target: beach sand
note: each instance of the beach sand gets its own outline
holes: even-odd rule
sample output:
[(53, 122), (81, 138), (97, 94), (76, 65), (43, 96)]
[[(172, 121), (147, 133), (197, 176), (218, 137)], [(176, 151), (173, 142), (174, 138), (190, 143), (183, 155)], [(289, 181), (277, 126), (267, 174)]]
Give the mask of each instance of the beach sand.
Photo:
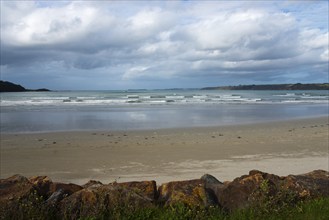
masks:
[(214, 127), (170, 129), (139, 131), (97, 131), (37, 133), (25, 134), (1, 134), (1, 178), (6, 178), (15, 174), (20, 174), (26, 176), (47, 175), (54, 181), (69, 182), (83, 184), (92, 178), (104, 182), (102, 183), (146, 180), (156, 180), (158, 184), (169, 181), (199, 178), (206, 173), (212, 174), (221, 181), (229, 180), (247, 173), (251, 168), (280, 175), (297, 174), (308, 172), (317, 169), (329, 170), (328, 133), (328, 117), (315, 118), (254, 124)]

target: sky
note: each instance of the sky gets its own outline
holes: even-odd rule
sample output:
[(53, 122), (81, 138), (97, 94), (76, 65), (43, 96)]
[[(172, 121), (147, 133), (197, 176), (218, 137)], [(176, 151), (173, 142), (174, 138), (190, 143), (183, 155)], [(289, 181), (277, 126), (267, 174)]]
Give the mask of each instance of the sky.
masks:
[(291, 0), (263, 1), (259, 0), (249, 1), (92, 1), (1, 1), (1, 80), (11, 81), (32, 89), (44, 87), (55, 90), (96, 90), (186, 88), (198, 88), (210, 86), (249, 84), (301, 83), (317, 83), (328, 82), (328, 19), (328, 1), (301, 1)]

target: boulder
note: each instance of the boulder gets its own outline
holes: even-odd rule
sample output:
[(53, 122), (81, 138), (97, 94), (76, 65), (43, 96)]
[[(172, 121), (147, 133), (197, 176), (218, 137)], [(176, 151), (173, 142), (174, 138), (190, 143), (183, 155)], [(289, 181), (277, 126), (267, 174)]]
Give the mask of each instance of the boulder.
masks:
[(149, 207), (153, 206), (155, 204), (155, 200), (148, 195), (147, 191), (141, 191), (141, 190), (134, 187), (129, 187), (124, 185), (116, 184), (110, 184), (99, 187), (94, 191), (101, 197), (106, 196), (107, 202), (109, 202), (105, 205), (110, 209), (118, 207), (132, 207), (134, 208)]
[(133, 191), (138, 194), (144, 196), (142, 197), (148, 198), (153, 201), (154, 201), (157, 199), (158, 195), (156, 183), (155, 181), (140, 181), (142, 182), (133, 181), (133, 182), (116, 183), (116, 182), (111, 184), (123, 187)]
[(20, 175), (15, 175), (6, 179), (0, 179), (0, 205), (9, 207), (13, 207), (21, 203), (24, 203), (24, 200), (28, 200), (41, 199), (40, 201), (45, 200), (53, 205), (54, 205), (62, 199), (67, 196), (72, 194), (77, 191), (83, 189), (81, 186), (74, 184), (54, 183), (49, 177), (45, 176), (36, 176), (28, 178)]
[(19, 205), (22, 201), (26, 201), (29, 200), (30, 196), (34, 192), (33, 185), (26, 177), (19, 175), (15, 175), (6, 179), (1, 179), (0, 182), (0, 218), (3, 219), (13, 219), (12, 215), (13, 216), (17, 217), (16, 218), (21, 216), (21, 214), (16, 212), (18, 211)]
[[(78, 219), (83, 217), (94, 216), (96, 215), (98, 211), (102, 211), (101, 208), (104, 202), (97, 198), (97, 194), (93, 190), (87, 189), (83, 189), (61, 200), (59, 204), (60, 216), (64, 219)], [(60, 192), (58, 192), (58, 196), (61, 197)], [(53, 199), (56, 200), (56, 198)]]
[(213, 200), (214, 196), (211, 191), (206, 190), (205, 181), (201, 179), (194, 179), (196, 180), (178, 181), (170, 182), (162, 184), (158, 190), (159, 195), (158, 202), (163, 205), (168, 206), (178, 204), (182, 204), (186, 205), (190, 207), (207, 207), (216, 205), (216, 201)]
[(284, 180), (284, 182), (283, 187), (289, 190), (293, 191), (297, 193), (300, 200), (301, 199), (314, 198), (324, 196), (329, 196), (329, 173), (328, 171), (320, 170), (316, 170), (305, 174), (297, 175), (288, 175)]
[(57, 205), (61, 200), (74, 193), (83, 189), (84, 188), (80, 186), (75, 184), (70, 183), (68, 184), (55, 182), (50, 185), (49, 192), (50, 195), (46, 202), (48, 205), (57, 206)]
[(85, 184), (81, 186), (84, 188), (96, 188), (102, 186), (103, 184), (102, 182), (94, 180), (90, 180)]
[(329, 196), (329, 179), (328, 172), (322, 170), (300, 175), (290, 175), (285, 177), (281, 177), (276, 175), (270, 174), (256, 170), (251, 170), (248, 175), (244, 175), (233, 180), (233, 181), (226, 184), (215, 192), (216, 196), (221, 207), (227, 210), (232, 210), (244, 208), (254, 204), (254, 202), (261, 201), (264, 196), (270, 198), (280, 200), (289, 199), (289, 202), (296, 202), (308, 198), (314, 198), (322, 196)]
[(46, 204), (52, 206), (57, 206), (58, 203), (68, 195), (64, 192), (64, 190), (62, 189), (60, 189), (51, 194), (51, 196), (46, 200)]
[(49, 188), (50, 193), (53, 193), (59, 190), (62, 190), (65, 194), (70, 195), (74, 193), (83, 189), (83, 187), (79, 185), (71, 183), (67, 184), (63, 183), (55, 182), (54, 183), (50, 185), (50, 190)]
[(12, 201), (16, 199), (27, 197), (33, 189), (33, 185), (26, 177), (19, 175), (15, 175), (6, 179), (1, 179), (0, 182), (0, 206), (7, 203), (7, 202)]
[(216, 193), (220, 206), (227, 210), (232, 210), (246, 207), (248, 204), (249, 199), (254, 191), (259, 188), (260, 184), (264, 181), (263, 173), (259, 173), (253, 172), (248, 175), (245, 175), (235, 179), (234, 180), (218, 190)]
[(97, 216), (97, 213), (101, 213), (105, 211), (118, 208), (122, 209), (123, 208), (127, 209), (132, 208), (132, 209), (146, 207), (150, 207), (154, 205), (155, 201), (154, 196), (157, 192), (150, 189), (154, 187), (155, 181), (144, 181), (142, 182), (114, 183), (106, 185), (102, 185), (98, 187), (88, 187), (76, 192), (69, 196), (63, 199), (60, 203), (59, 208), (61, 211), (62, 218), (63, 217), (70, 215), (70, 218), (76, 219), (89, 217), (92, 216)]
[(205, 189), (207, 193), (208, 199), (212, 201), (212, 203), (219, 205), (219, 203), (218, 199), (216, 195), (220, 193), (220, 191), (224, 186), (224, 184), (218, 180), (218, 179), (213, 176), (209, 174), (206, 174), (201, 177), (201, 178), (205, 183)]
[(120, 183), (115, 182), (105, 185), (98, 181), (90, 181), (82, 186), (77, 185), (54, 182), (47, 176), (38, 176), (29, 178), (19, 175), (15, 175), (6, 179), (0, 179), (0, 216), (5, 216), (10, 219), (23, 217), (32, 210), (36, 215), (41, 211), (53, 210), (59, 218), (68, 219), (75, 219), (93, 217), (97, 218), (99, 213), (105, 213), (111, 210), (128, 211), (157, 205), (166, 206), (181, 204), (191, 207), (203, 207), (218, 206), (228, 211), (244, 208), (250, 206), (264, 204), (270, 208), (274, 205), (278, 207), (308, 199), (329, 196), (329, 171), (316, 170), (309, 173), (298, 175), (279, 176), (252, 169), (248, 175), (244, 175), (229, 182), (221, 182), (211, 175), (207, 174), (198, 179), (164, 183), (157, 189), (155, 181), (126, 182)]
[(33, 176), (35, 177), (30, 177), (29, 180), (33, 186), (34, 189), (34, 191), (35, 189), (39, 196), (43, 196), (45, 198), (49, 197), (51, 195), (50, 188), (50, 187), (53, 183), (52, 181), (49, 177), (45, 176)]
[(218, 179), (213, 176), (209, 174), (205, 174), (201, 177), (201, 181), (202, 180), (207, 184), (224, 184), (218, 180)]

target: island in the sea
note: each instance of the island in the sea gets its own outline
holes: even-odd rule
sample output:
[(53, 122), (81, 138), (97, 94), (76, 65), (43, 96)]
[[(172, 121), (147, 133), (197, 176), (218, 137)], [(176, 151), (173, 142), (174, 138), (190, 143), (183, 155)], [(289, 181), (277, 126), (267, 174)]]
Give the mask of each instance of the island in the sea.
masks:
[(0, 92), (27, 92), (32, 91), (41, 92), (50, 91), (49, 89), (43, 88), (34, 90), (30, 89), (27, 89), (20, 85), (12, 83), (13, 82), (4, 81), (0, 80)]
[(274, 84), (254, 85), (248, 85), (228, 86), (208, 87), (202, 88), (202, 90), (329, 90), (329, 83), (321, 83), (305, 84), (298, 83), (294, 84)]

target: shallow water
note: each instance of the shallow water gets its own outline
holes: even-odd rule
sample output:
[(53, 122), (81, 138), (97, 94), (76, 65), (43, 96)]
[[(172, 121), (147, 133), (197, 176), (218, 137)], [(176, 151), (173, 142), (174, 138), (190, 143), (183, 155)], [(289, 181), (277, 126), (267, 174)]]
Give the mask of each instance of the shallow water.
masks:
[(165, 90), (161, 91), (107, 91), (55, 92), (1, 93), (1, 132), (5, 133), (26, 132), (38, 132), (76, 130), (126, 130), (172, 128), (186, 127), (213, 126), (250, 123), (312, 117), (328, 116), (328, 91), (211, 91), (189, 90)]

